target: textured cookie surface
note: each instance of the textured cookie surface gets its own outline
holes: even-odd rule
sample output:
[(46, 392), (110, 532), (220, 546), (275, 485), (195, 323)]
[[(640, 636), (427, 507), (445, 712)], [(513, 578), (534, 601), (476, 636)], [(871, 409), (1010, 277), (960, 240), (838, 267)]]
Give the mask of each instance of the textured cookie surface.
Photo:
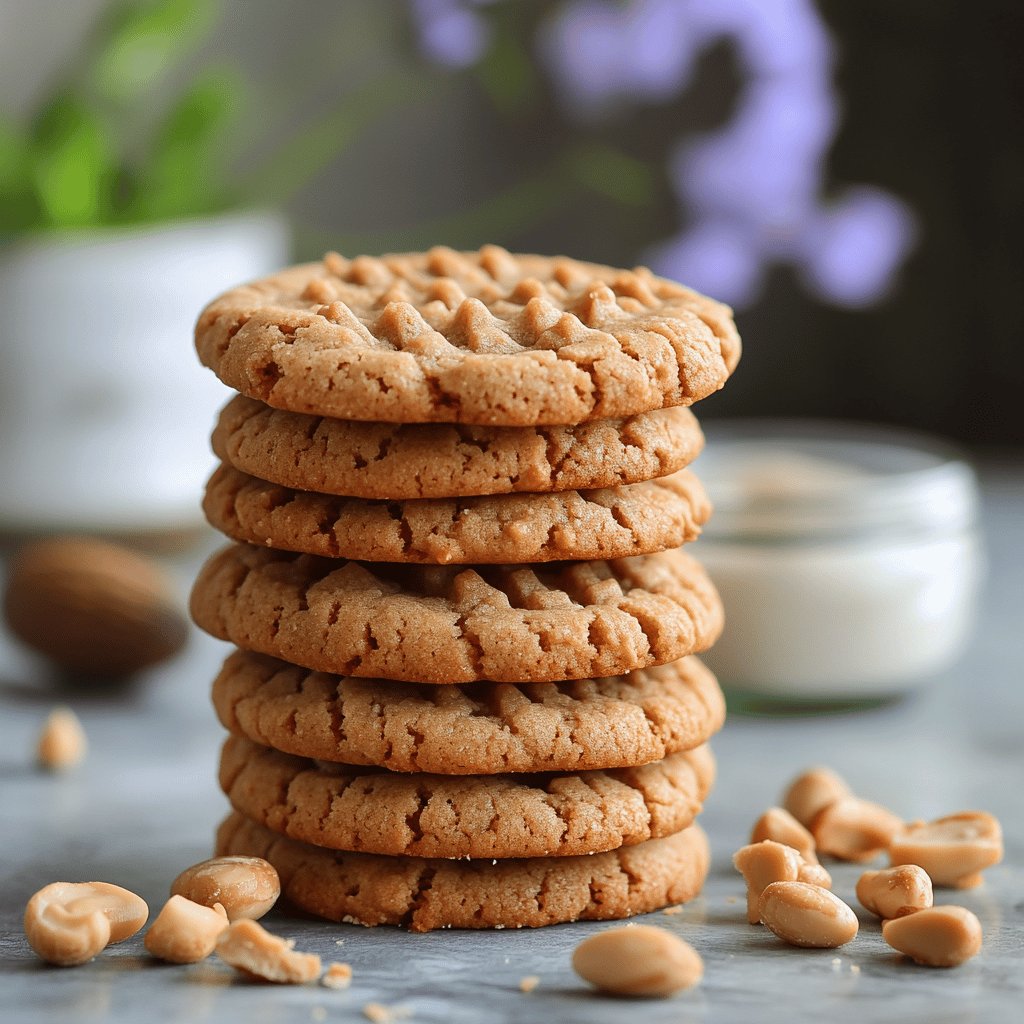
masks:
[(483, 496), (458, 499), (415, 499), (389, 502), (331, 496), (284, 488), (221, 465), (207, 485), (203, 506), (210, 524), (234, 539), (274, 548), (336, 558), (442, 564), (542, 562), (554, 560), (622, 558), (676, 547), (697, 537), (712, 507), (697, 477), (686, 469), (655, 481), (589, 491), (569, 491), (545, 494)]
[(326, 919), (366, 925), (396, 924), (420, 932), (441, 928), (504, 928), (537, 927), (568, 921), (620, 919), (693, 899), (701, 890), (711, 861), (706, 836), (696, 824), (669, 837), (590, 856), (507, 860), (458, 861), (352, 853), (332, 851), (282, 837), (234, 813), (218, 829), (216, 844), (217, 855), (237, 854), (264, 857), (278, 870), (284, 898), (295, 906)]
[(692, 403), (720, 388), (738, 361), (740, 346), (729, 308), (642, 268), (628, 271), (556, 257), (513, 256), (494, 245), (471, 254), (438, 247), (428, 252), (348, 259), (330, 253), (322, 262), (298, 266), (224, 294), (204, 309), (195, 328), (199, 356), (228, 386), (276, 407), (343, 418), (397, 422), (452, 422), (513, 425), (573, 423)]
[(378, 854), (442, 858), (512, 858), (580, 855), (610, 850), (679, 832), (693, 822), (714, 779), (714, 762), (708, 747), (702, 746), (641, 767), (577, 773), (466, 776), (396, 773), (377, 768), (358, 768), (294, 757), (234, 736), (223, 745), (219, 783), (237, 812), (287, 837), (329, 848)]
[(471, 568), (338, 561), (235, 544), (213, 555), (202, 569), (192, 590), (191, 611), (197, 625), (220, 639), (309, 668), (340, 674), (432, 683), (484, 681), (542, 682), (616, 675), (670, 661), (709, 648), (721, 630), (723, 614), (717, 593), (699, 564), (679, 550), (605, 562), (551, 563), (547, 566), (476, 566)]
[(376, 499), (396, 499), (592, 489), (652, 479), (677, 471), (698, 456), (704, 438), (694, 415), (686, 408), (665, 409), (618, 420), (601, 420), (565, 427), (492, 427), (450, 424), (408, 425), (338, 420), (278, 410), (238, 395), (223, 408), (212, 436), (213, 449), (222, 460), (253, 476), (300, 490)]
[(393, 771), (464, 775), (515, 772), (577, 771), (645, 764), (702, 744), (722, 726), (725, 713), (724, 698), (712, 674), (694, 657), (616, 677), (552, 683), (519, 684), (487, 682), (442, 686), (345, 677), (307, 670), (261, 655), (238, 651), (229, 656), (213, 685), (213, 702), (222, 724), (233, 733), (298, 756), (388, 768)]

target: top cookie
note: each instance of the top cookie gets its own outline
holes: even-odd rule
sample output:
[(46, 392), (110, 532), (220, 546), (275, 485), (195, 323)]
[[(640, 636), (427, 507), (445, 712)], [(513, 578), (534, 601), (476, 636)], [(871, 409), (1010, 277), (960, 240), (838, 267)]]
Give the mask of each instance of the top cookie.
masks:
[(277, 408), (347, 419), (402, 423), (449, 422), (511, 426), (573, 424), (596, 418), (618, 418), (660, 408), (691, 404), (721, 387), (738, 362), (741, 345), (728, 307), (642, 268), (629, 271), (557, 257), (515, 256), (496, 246), (485, 246), (476, 253), (460, 253), (440, 246), (423, 253), (345, 259), (336, 253), (227, 292), (206, 306), (196, 326), (196, 347), (202, 361), (230, 387)]

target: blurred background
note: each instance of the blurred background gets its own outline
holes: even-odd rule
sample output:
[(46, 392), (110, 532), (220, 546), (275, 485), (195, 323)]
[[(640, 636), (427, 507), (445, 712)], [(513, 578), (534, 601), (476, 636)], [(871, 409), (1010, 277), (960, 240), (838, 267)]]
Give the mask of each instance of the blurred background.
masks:
[[(728, 389), (701, 408), (706, 417), (766, 414), (864, 419), (925, 429), (969, 444), (1009, 446), (1024, 443), (1022, 313), (1024, 144), (1020, 127), (1024, 6), (1016, 0), (977, 0), (968, 11), (954, 0), (491, 0), (291, 0), (153, 0), (146, 2), (0, 0), (0, 237), (7, 248), (60, 231), (159, 224), (249, 210), (284, 214), (296, 258), (316, 258), (328, 247), (349, 254), (496, 241), (514, 250), (560, 252), (617, 265), (646, 264), (734, 304), (745, 345), (743, 365)], [(279, 255), (264, 237), (264, 263)]]

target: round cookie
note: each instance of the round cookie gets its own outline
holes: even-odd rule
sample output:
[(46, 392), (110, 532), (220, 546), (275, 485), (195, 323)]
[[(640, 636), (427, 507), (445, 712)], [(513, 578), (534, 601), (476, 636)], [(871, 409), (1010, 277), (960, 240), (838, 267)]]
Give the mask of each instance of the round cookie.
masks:
[(298, 756), (363, 765), (376, 765), (394, 771), (460, 775), (511, 772), (577, 771), (645, 764), (702, 744), (722, 727), (726, 705), (714, 676), (694, 657), (612, 678), (528, 684), (486, 682), (441, 686), (344, 677), (308, 670), (265, 656), (237, 650), (227, 658), (213, 685), (213, 703), (221, 723), (234, 734)]
[(714, 780), (714, 761), (707, 745), (640, 767), (563, 774), (463, 776), (398, 773), (301, 759), (233, 736), (223, 744), (218, 781), (234, 808), (247, 818), (287, 837), (327, 848), (389, 855), (440, 858), (514, 858), (592, 854), (676, 833), (693, 823)]
[(561, 424), (616, 417), (694, 402), (721, 387), (739, 360), (740, 342), (728, 307), (642, 268), (629, 271), (557, 257), (514, 256), (496, 246), (485, 246), (476, 254), (438, 247), (427, 252), (347, 259), (331, 252), (320, 262), (293, 267), (260, 281), (235, 288), (209, 303), (198, 319), (195, 337), (199, 358), (231, 388), (278, 408), (346, 419), (397, 422), (452, 422), (500, 425)]
[(547, 494), (485, 496), (456, 499), (418, 499), (388, 502), (338, 497), (284, 488), (221, 465), (207, 484), (203, 507), (209, 523), (233, 539), (274, 548), (334, 558), (440, 564), (538, 562), (572, 559), (612, 559), (665, 550), (697, 538), (712, 509), (698, 478), (686, 469), (655, 481), (589, 491), (569, 491)]
[(201, 569), (189, 604), (196, 624), (215, 637), (309, 668), (345, 675), (443, 684), (477, 681), (541, 682), (615, 675), (667, 662), (708, 648), (721, 632), (723, 613), (718, 594), (699, 564), (679, 550), (610, 561), (469, 567), (343, 562), (235, 544), (213, 555)]
[(288, 487), (328, 494), (390, 500), (590, 489), (644, 481), (672, 473), (696, 459), (705, 441), (696, 418), (687, 408), (666, 409), (617, 420), (599, 420), (573, 426), (535, 427), (493, 427), (452, 424), (399, 424), (337, 420), (278, 410), (243, 396), (236, 396), (222, 410), (210, 441), (217, 456), (247, 474)]
[(386, 924), (403, 926), (416, 933), (442, 928), (507, 928), (538, 927), (569, 921), (619, 919), (688, 901), (700, 893), (709, 868), (710, 852), (705, 834), (696, 824), (672, 836), (591, 856), (505, 860), (459, 861), (337, 852), (283, 838), (235, 813), (222, 822), (216, 838), (216, 854), (260, 856), (274, 865), (279, 874), (284, 898), (296, 907), (329, 920), (371, 926)]

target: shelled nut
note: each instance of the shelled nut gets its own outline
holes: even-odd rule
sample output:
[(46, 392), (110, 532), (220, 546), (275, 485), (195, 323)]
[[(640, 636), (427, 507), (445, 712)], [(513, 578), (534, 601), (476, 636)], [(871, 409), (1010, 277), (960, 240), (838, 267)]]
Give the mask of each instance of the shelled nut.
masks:
[(230, 921), (245, 919), (257, 920), (268, 912), (280, 896), (280, 882), (276, 871), (271, 864), (262, 858), (246, 856), (223, 856), (200, 862), (186, 869), (172, 882), (171, 893), (208, 907), (218, 903), (222, 905)]
[(793, 945), (815, 948), (833, 948), (849, 942), (856, 936), (859, 927), (856, 915), (850, 907), (829, 891), (821, 887), (795, 881), (780, 881), (768, 885), (761, 895), (759, 905), (761, 922), (778, 937)]
[(616, 995), (637, 996), (668, 996), (697, 984), (703, 976), (703, 962), (698, 953), (687, 943), (672, 933), (658, 927), (638, 925), (612, 928), (582, 941), (573, 952), (572, 963), (575, 972), (602, 991)]
[(892, 865), (917, 864), (926, 871), (935, 885), (971, 888), (981, 883), (981, 870), (1000, 862), (1003, 856), (1003, 843), (1001, 825), (993, 815), (979, 811), (967, 811), (941, 818), (931, 822), (912, 822), (895, 836), (889, 848), (889, 854)]
[(817, 814), (829, 804), (846, 797), (853, 796), (853, 792), (849, 785), (836, 773), (827, 767), (815, 767), (802, 773), (790, 784), (783, 797), (783, 807), (802, 825), (809, 829)]
[(856, 897), (869, 912), (884, 919), (892, 919), (916, 912), (931, 906), (933, 902), (932, 882), (927, 873), (917, 865), (904, 865), (881, 870), (863, 872), (856, 885)]
[(894, 837), (903, 827), (902, 820), (883, 806), (857, 797), (844, 797), (829, 804), (815, 815), (811, 828), (819, 853), (827, 854), (843, 860), (864, 862), (871, 859), (889, 847)]
[(227, 915), (221, 904), (217, 903), (211, 908), (193, 902), (176, 894), (168, 900), (148, 930), (144, 942), (145, 947), (153, 956), (169, 962), (182, 964), (195, 963), (207, 958), (213, 951), (218, 937), (229, 924)]
[(910, 915), (882, 922), (883, 939), (892, 947), (923, 966), (950, 967), (957, 966), (976, 955), (980, 951), (982, 943), (982, 929), (978, 918), (966, 908), (955, 906), (939, 906), (924, 909)]

